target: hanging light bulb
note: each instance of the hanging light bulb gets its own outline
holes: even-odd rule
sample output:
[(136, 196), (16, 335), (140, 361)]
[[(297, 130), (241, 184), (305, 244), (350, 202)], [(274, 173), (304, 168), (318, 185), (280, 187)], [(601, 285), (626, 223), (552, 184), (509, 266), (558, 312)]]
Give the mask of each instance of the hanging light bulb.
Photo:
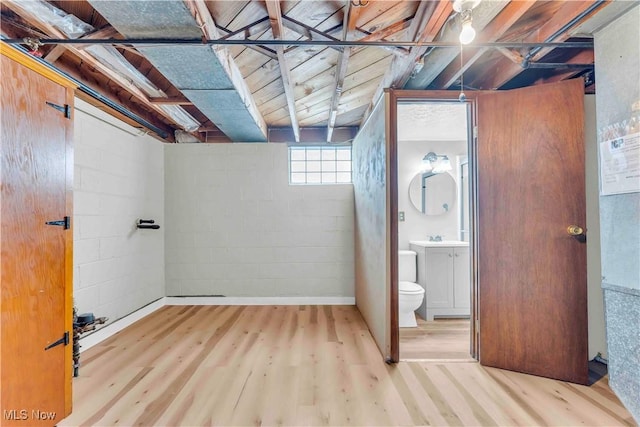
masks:
[(462, 24), (462, 28), (460, 33), (459, 38), (460, 43), (465, 45), (471, 43), (474, 39), (476, 35), (476, 32), (472, 25), (471, 10), (467, 10), (463, 12)]

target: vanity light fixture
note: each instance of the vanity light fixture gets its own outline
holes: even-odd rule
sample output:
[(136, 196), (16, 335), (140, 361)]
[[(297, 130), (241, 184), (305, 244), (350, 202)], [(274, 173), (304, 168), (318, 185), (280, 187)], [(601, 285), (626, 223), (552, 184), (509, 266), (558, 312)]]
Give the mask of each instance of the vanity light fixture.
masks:
[[(428, 152), (423, 158), (423, 164), (428, 165), (433, 173), (441, 173), (446, 172), (452, 170), (452, 166), (450, 161), (447, 155), (438, 155), (434, 152)], [(437, 158), (443, 158), (440, 160)]]
[(461, 15), (461, 21), (462, 25), (459, 39), (461, 44), (468, 44), (472, 42), (476, 36), (476, 32), (472, 25), (472, 10), (480, 4), (480, 0), (453, 0), (453, 9)]

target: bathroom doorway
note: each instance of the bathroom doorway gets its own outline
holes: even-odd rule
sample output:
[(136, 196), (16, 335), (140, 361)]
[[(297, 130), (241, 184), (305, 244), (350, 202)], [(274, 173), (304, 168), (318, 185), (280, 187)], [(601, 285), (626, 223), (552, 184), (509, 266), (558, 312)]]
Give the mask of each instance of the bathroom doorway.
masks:
[[(397, 106), (397, 142), (398, 250), (416, 253), (409, 262), (398, 260), (399, 284), (400, 326), (399, 330), (400, 360), (474, 361), (471, 349), (471, 275), (469, 163), (469, 151), (471, 134), (470, 105), (456, 101), (401, 100)], [(424, 290), (424, 297), (415, 311), (416, 322), (407, 324), (403, 312), (406, 308), (406, 294), (403, 290), (411, 281)], [(415, 258), (415, 271), (410, 268)]]

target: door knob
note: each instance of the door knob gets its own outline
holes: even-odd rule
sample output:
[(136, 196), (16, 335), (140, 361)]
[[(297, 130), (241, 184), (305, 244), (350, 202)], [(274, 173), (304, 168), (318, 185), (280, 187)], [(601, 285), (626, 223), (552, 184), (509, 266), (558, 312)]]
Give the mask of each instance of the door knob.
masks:
[(567, 229), (568, 234), (572, 236), (579, 236), (584, 234), (584, 231), (582, 227), (575, 225), (570, 225)]

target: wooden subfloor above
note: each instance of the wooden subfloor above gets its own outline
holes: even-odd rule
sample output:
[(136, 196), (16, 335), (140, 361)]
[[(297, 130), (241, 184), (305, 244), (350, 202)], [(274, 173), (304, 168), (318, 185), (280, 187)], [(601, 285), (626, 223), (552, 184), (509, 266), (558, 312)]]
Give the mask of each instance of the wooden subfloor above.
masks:
[(483, 367), (476, 363), (412, 363), (385, 364), (357, 308), (349, 306), (166, 306), (82, 354), (80, 376), (74, 380), (74, 410), (59, 426), (93, 425), (110, 426), (294, 425), (369, 426), (414, 425), (555, 425), (559, 426), (580, 425), (598, 426), (633, 425), (633, 420), (608, 387), (606, 377), (589, 387)]

